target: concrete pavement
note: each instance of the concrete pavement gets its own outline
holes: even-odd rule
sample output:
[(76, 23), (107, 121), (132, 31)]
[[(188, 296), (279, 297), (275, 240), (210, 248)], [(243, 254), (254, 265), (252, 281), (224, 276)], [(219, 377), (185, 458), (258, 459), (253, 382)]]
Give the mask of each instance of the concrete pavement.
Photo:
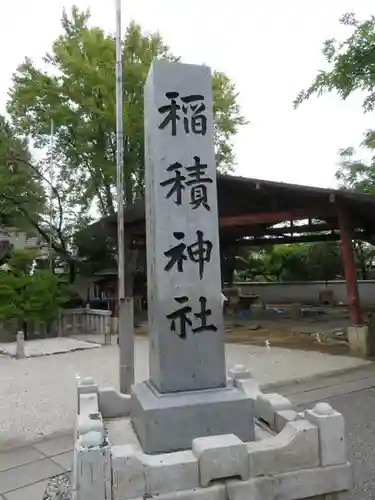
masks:
[(66, 434), (60, 434), (45, 440), (39, 441), (27, 446), (16, 448), (0, 453), (0, 500), (42, 500), (49, 478), (71, 470), (73, 443), (73, 432)]
[[(70, 469), (73, 445), (73, 424), (76, 404), (75, 374), (91, 375), (101, 384), (110, 383), (116, 386), (118, 377), (118, 346), (107, 346), (102, 348), (47, 357), (16, 360), (0, 356), (0, 377), (2, 381), (0, 388), (0, 500), (41, 500), (49, 477), (61, 474)], [(228, 365), (243, 364), (249, 367), (256, 378), (264, 385), (284, 382), (283, 387), (271, 391), (285, 393), (296, 404), (310, 404), (316, 401), (370, 388), (375, 386), (375, 366), (354, 358), (274, 348), (269, 349), (253, 346), (227, 345), (226, 350)], [(350, 443), (358, 457), (352, 457), (354, 464), (360, 456), (361, 425), (373, 425), (368, 422), (356, 423), (358, 409), (347, 416), (346, 404), (332, 399), (332, 405), (347, 417)], [(148, 350), (147, 340), (137, 338), (136, 349), (137, 380), (147, 378)], [(340, 374), (303, 383), (285, 383), (319, 375), (323, 372), (340, 372)], [(364, 480), (359, 480), (360, 486), (373, 479), (369, 471), (364, 471)], [(371, 456), (371, 436), (368, 430), (365, 439)], [(368, 401), (367, 419), (374, 412), (370, 408), (371, 397)], [(352, 497), (357, 500), (375, 498), (374, 496)], [(42, 440), (36, 440), (40, 434), (49, 434)], [(360, 395), (356, 404), (360, 406)], [(345, 374), (341, 371), (350, 369)], [(361, 471), (355, 473), (360, 477)], [(356, 366), (361, 368), (353, 370)]]
[[(19, 446), (62, 431), (72, 430), (76, 409), (75, 378), (76, 374), (94, 377), (95, 381), (101, 385), (111, 385), (118, 388), (119, 370), (118, 349), (117, 345), (109, 345), (104, 347), (56, 355), (16, 360), (0, 355), (0, 451), (5, 448)], [(226, 345), (227, 368), (237, 364), (242, 364), (249, 369), (255, 378), (263, 385), (271, 384), (320, 375), (332, 371), (340, 371), (364, 365), (365, 361), (353, 357), (328, 355), (316, 352), (308, 352), (272, 347), (268, 349), (258, 346), (230, 344)], [(148, 339), (137, 338), (135, 348), (136, 380), (141, 381), (148, 378)]]
[[(374, 417), (375, 399), (375, 365), (370, 365), (338, 375), (333, 375), (303, 382), (295, 382), (273, 388), (269, 392), (278, 392), (286, 396), (300, 409), (311, 407), (315, 402), (328, 400), (333, 407), (344, 415), (348, 442), (348, 455), (353, 464), (355, 485), (347, 500), (369, 500), (375, 498), (375, 421)], [(71, 469), (73, 442), (73, 432), (69, 431), (20, 447), (0, 453), (0, 500), (42, 500), (49, 477), (63, 473)]]

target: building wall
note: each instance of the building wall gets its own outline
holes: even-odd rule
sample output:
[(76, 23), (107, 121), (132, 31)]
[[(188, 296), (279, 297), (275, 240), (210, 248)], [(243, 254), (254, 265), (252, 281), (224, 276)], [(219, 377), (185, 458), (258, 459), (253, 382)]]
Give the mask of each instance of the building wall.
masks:
[[(240, 282), (235, 283), (234, 286), (240, 287), (244, 294), (252, 294), (259, 295), (262, 300), (266, 303), (275, 304), (290, 303), (294, 302), (298, 303), (315, 304), (319, 303), (319, 292), (326, 287), (326, 281), (316, 281), (314, 282), (285, 282), (281, 283), (255, 282), (248, 283)], [(360, 300), (362, 305), (375, 305), (375, 280), (360, 281), (358, 283)], [(327, 287), (333, 290), (336, 298), (338, 302), (347, 303), (346, 285), (345, 281), (331, 281), (327, 283)]]
[[(293, 303), (319, 304), (319, 292), (327, 287), (333, 291), (338, 302), (347, 303), (346, 282), (336, 280), (327, 282), (323, 281), (307, 282), (280, 282), (276, 283), (264, 282), (237, 282), (233, 285), (241, 288), (244, 294), (252, 294), (259, 295), (264, 302), (272, 304)], [(366, 306), (375, 305), (375, 280), (358, 280), (358, 286), (361, 304)], [(95, 287), (93, 278), (82, 278), (78, 277), (75, 283), (75, 288), (84, 301), (88, 299), (88, 288), (90, 298), (97, 297), (94, 290)], [(111, 293), (104, 293), (102, 298), (115, 298), (116, 296), (111, 289)]]

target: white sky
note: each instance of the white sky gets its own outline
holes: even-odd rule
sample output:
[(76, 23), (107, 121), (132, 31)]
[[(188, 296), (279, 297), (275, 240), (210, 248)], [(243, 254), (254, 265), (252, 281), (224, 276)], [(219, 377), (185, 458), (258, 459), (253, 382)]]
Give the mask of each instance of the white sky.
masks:
[[(309, 85), (318, 70), (324, 68), (325, 62), (320, 50), (325, 38), (345, 36), (346, 30), (338, 25), (338, 18), (345, 12), (354, 10), (360, 17), (367, 17), (374, 3), (367, 0), (207, 0), (191, 0), (183, 2), (176, 0), (137, 0), (123, 2), (123, 28), (134, 18), (147, 31), (159, 31), (174, 53), (181, 56), (184, 62), (208, 64), (214, 69), (226, 72), (235, 83), (239, 93), (243, 113), (250, 122), (235, 139), (237, 162), (236, 173), (240, 175), (310, 185), (331, 186), (335, 184), (334, 174), (338, 159), (337, 152), (340, 147), (357, 146), (365, 129), (375, 125), (372, 121), (373, 115), (363, 115), (360, 95), (342, 103), (334, 94), (312, 100), (294, 112), (292, 102), (299, 90)], [(25, 56), (40, 60), (59, 33), (62, 8), (74, 4), (83, 9), (89, 6), (92, 12), (92, 23), (113, 32), (115, 24), (114, 0), (13, 0), (2, 3), (0, 21), (1, 70), (0, 77), (0, 111), (3, 112), (12, 73)]]

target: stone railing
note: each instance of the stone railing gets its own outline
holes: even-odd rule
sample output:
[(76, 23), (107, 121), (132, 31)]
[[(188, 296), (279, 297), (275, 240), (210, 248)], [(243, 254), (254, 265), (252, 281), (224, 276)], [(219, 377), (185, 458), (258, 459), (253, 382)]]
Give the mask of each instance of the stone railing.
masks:
[[(26, 336), (27, 340), (42, 339), (47, 338), (54, 337), (58, 335), (58, 326), (57, 322), (48, 323), (41, 321), (28, 321), (27, 324)], [(17, 333), (20, 329), (20, 324), (19, 320), (16, 319), (7, 321), (0, 322), (0, 343), (5, 342), (15, 342)]]
[(60, 336), (74, 336), (81, 335), (88, 336), (92, 335), (98, 337), (98, 340), (107, 336), (111, 335), (111, 311), (107, 310), (101, 310), (84, 308), (86, 309), (74, 309), (62, 310), (59, 323), (59, 332)]
[[(254, 400), (255, 415), (258, 420), (255, 441), (244, 443), (234, 435), (211, 436), (194, 439), (189, 450), (165, 454), (147, 455), (140, 447), (129, 419), (131, 396), (119, 394), (113, 388), (100, 389), (91, 378), (78, 379), (77, 393), (78, 403), (78, 413), (76, 422), (73, 479), (73, 485), (77, 500), (127, 500), (147, 498), (191, 500), (240, 500), (244, 499), (269, 500), (283, 499), (288, 500), (344, 500), (352, 485), (352, 471), (347, 459), (343, 416), (326, 403), (318, 403), (314, 408), (301, 413), (296, 411), (289, 400), (277, 394), (262, 394), (256, 382), (243, 367), (235, 367), (229, 374), (229, 383), (243, 391)], [(117, 443), (116, 430), (120, 426), (126, 443)], [(115, 425), (112, 437), (110, 425)]]

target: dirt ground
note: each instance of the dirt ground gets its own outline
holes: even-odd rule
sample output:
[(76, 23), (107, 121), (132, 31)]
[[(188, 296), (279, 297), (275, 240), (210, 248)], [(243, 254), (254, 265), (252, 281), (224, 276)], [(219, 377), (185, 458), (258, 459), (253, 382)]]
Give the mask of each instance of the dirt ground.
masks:
[[(314, 333), (306, 333), (298, 330), (300, 328), (291, 328), (286, 326), (280, 327), (275, 325), (266, 327), (259, 325), (235, 325), (228, 325), (225, 331), (225, 342), (252, 345), (265, 346), (267, 341), (271, 347), (279, 347), (334, 354), (350, 355), (349, 343), (344, 339), (329, 337), (318, 332)], [(253, 328), (259, 326), (256, 330)]]
[(320, 307), (299, 305), (297, 315), (292, 305), (272, 305), (263, 310), (251, 310), (245, 317), (235, 318), (226, 316), (225, 342), (234, 343), (261, 345), (269, 344), (271, 346), (346, 355), (350, 354), (350, 350), (346, 335), (346, 329), (349, 324), (348, 312), (346, 307)]
[[(346, 329), (349, 324), (348, 313), (346, 308), (302, 306), (301, 317), (293, 318), (289, 305), (277, 305), (263, 311), (253, 311), (245, 317), (235, 317), (230, 314), (225, 314), (225, 342), (249, 345), (265, 346), (269, 344), (270, 346), (321, 352), (324, 353), (350, 355), (349, 345), (346, 337)], [(147, 324), (143, 323), (136, 328), (136, 334), (147, 335)]]

